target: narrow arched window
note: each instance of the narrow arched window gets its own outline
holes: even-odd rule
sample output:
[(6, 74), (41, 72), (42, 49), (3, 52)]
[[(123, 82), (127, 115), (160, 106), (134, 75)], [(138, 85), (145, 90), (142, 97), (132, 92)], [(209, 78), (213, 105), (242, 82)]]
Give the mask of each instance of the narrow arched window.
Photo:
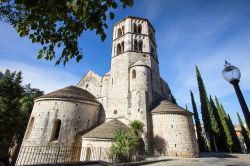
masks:
[(30, 123), (26, 134), (25, 139), (28, 139), (30, 137), (31, 133), (34, 123), (34, 117), (32, 117)]
[(133, 50), (136, 51), (138, 50), (138, 44), (136, 38), (134, 41)]
[(124, 51), (124, 42), (122, 42), (121, 45), (121, 53), (125, 52)]
[(142, 27), (140, 23), (137, 27), (137, 33), (141, 34), (142, 32)]
[(122, 30), (119, 28), (117, 32), (118, 32), (118, 37), (122, 36)]
[(125, 33), (125, 30), (123, 25), (122, 27), (122, 35), (126, 34)]
[(121, 45), (119, 44), (117, 44), (117, 55), (121, 53)]
[(55, 141), (58, 140), (60, 133), (61, 124), (61, 120), (59, 119), (55, 119), (53, 125), (51, 137), (51, 141)]
[(141, 52), (142, 52), (143, 44), (143, 43), (140, 39), (138, 46), (139, 44), (138, 51)]
[(136, 77), (136, 72), (134, 68), (132, 71), (132, 79), (135, 79)]
[(137, 27), (135, 22), (133, 25), (133, 32), (136, 33), (137, 33)]

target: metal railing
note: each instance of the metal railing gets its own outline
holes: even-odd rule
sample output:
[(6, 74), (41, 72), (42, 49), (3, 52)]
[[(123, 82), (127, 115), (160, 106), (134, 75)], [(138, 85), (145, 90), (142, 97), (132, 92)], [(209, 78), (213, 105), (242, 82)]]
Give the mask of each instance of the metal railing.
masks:
[(44, 164), (48, 164), (65, 163), (69, 163), (83, 161), (96, 161), (100, 160), (108, 162), (112, 162), (112, 158), (109, 152), (109, 149), (100, 147), (80, 147), (60, 146), (22, 146), (20, 149), (18, 157), (16, 163), (16, 165), (25, 165)]

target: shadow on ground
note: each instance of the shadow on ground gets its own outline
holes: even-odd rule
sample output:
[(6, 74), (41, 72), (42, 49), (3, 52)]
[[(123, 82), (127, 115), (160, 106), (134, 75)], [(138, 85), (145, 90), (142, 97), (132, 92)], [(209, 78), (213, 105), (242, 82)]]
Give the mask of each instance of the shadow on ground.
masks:
[(220, 158), (240, 158), (234, 155), (236, 154), (232, 155), (234, 154), (224, 153), (210, 153), (212, 152), (208, 153), (203, 152), (201, 153), (200, 154), (200, 158), (207, 158), (211, 157)]

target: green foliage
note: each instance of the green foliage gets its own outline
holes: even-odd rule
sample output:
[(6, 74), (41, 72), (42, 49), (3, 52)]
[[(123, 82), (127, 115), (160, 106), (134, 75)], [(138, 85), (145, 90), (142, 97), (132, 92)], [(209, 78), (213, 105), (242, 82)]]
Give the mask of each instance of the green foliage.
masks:
[(118, 130), (115, 132), (114, 139), (114, 143), (111, 148), (111, 152), (114, 158), (119, 160), (119, 162), (124, 162), (129, 161), (130, 156), (135, 152), (141, 138), (141, 135), (143, 131), (144, 124), (136, 119), (129, 124), (129, 130), (126, 132), (122, 130)]
[[(201, 75), (197, 66), (196, 67), (196, 71), (197, 79), (199, 90), (200, 97), (201, 107), (202, 120), (204, 124), (204, 128), (207, 135), (211, 138), (213, 133), (212, 126), (211, 122), (209, 109), (210, 105), (205, 88)], [(211, 151), (211, 141), (208, 141), (208, 150)]]
[(215, 97), (216, 107), (218, 111), (219, 115), (222, 125), (224, 134), (223, 135), (225, 141), (226, 139), (226, 142), (227, 148), (229, 152), (241, 152), (240, 144), (238, 139), (233, 125), (230, 118), (226, 113), (223, 106), (219, 102), (217, 98), (218, 97)]
[(225, 137), (226, 139), (225, 135), (224, 130), (219, 114), (218, 109), (217, 109), (213, 100), (211, 96), (210, 97), (210, 103), (213, 113), (215, 122), (217, 123), (218, 128), (217, 132), (215, 132), (217, 147), (218, 145), (218, 150), (221, 151), (227, 151), (226, 145), (224, 140), (226, 140)]
[[(62, 61), (64, 65), (71, 59), (75, 58), (78, 63), (84, 55), (78, 45), (78, 39), (86, 30), (95, 31), (97, 35), (100, 35), (102, 41), (104, 41), (106, 37), (105, 31), (108, 27), (107, 22), (107, 18), (114, 19), (115, 15), (112, 11), (116, 9), (118, 5), (115, 0), (101, 0), (103, 1), (95, 0), (90, 1), (84, 0), (68, 0), (64, 1), (58, 0), (43, 0), (39, 1), (25, 0), (2, 0), (0, 3), (0, 21), (4, 21), (9, 23), (14, 27), (21, 37), (28, 36), (32, 43), (40, 43), (42, 48), (40, 50), (38, 54), (38, 59), (44, 58), (50, 61), (56, 57), (55, 51), (57, 47), (62, 48), (62, 55), (55, 61), (58, 66)], [(120, 0), (121, 4), (124, 8), (133, 6), (133, 0)]]
[(0, 156), (8, 156), (8, 148), (12, 147), (15, 145), (20, 145), (22, 140), (32, 107), (33, 107), (33, 98), (43, 94), (43, 92), (37, 89), (31, 89), (29, 93), (21, 86), (22, 80), (22, 76), (21, 72), (7, 72), (4, 77), (0, 81), (0, 145), (8, 147), (5, 151), (0, 151)]
[(218, 97), (215, 97), (216, 105), (219, 115), (220, 119), (221, 122), (224, 130), (223, 129), (224, 133), (224, 140), (226, 140), (226, 144), (229, 152), (233, 152), (232, 151), (233, 140), (229, 130), (229, 128), (227, 124), (225, 112), (223, 111), (221, 106), (217, 98)]
[[(230, 114), (227, 114), (226, 119), (229, 127), (230, 133), (233, 139), (233, 142), (232, 151), (235, 152), (241, 153), (242, 152), (240, 143), (238, 138), (233, 124), (229, 115)], [(223, 105), (222, 108), (224, 111)]]
[(195, 123), (197, 135), (198, 137), (199, 150), (202, 152), (207, 151), (207, 147), (202, 133), (202, 130), (199, 117), (196, 104), (194, 98), (192, 91), (190, 91), (191, 99), (193, 110)]
[(237, 111), (237, 115), (239, 122), (240, 125), (242, 130), (241, 133), (242, 131), (242, 135), (244, 139), (244, 141), (246, 145), (248, 152), (250, 152), (250, 139), (247, 131), (242, 121), (238, 112)]

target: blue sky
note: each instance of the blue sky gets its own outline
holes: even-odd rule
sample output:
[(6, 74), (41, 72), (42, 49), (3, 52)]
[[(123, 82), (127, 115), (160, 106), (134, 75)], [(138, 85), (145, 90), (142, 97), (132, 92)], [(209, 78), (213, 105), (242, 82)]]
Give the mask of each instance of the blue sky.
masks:
[(186, 103), (191, 111), (192, 110), (189, 91), (192, 89), (199, 109), (199, 97), (195, 73), (195, 65), (198, 65), (204, 81), (208, 94), (217, 95), (234, 122), (237, 123), (236, 112), (238, 111), (242, 115), (241, 110), (232, 86), (223, 79), (221, 75), (225, 59), (241, 69), (242, 75), (240, 84), (247, 103), (250, 102), (250, 15), (250, 0), (178, 0), (137, 0), (132, 8), (128, 8), (124, 10), (120, 7), (116, 12), (116, 16), (114, 20), (108, 22), (107, 39), (103, 43), (99, 36), (95, 36), (95, 32), (85, 32), (79, 40), (79, 44), (84, 53), (84, 58), (79, 64), (73, 60), (65, 66), (54, 66), (54, 62), (49, 62), (42, 60), (37, 60), (36, 56), (39, 48), (39, 44), (33, 44), (26, 38), (20, 38), (13, 28), (6, 23), (0, 22), (0, 69), (22, 70), (25, 83), (31, 83), (33, 87), (39, 88), (43, 90), (47, 93), (69, 85), (75, 85), (88, 70), (92, 70), (101, 75), (109, 71), (110, 65), (111, 48), (112, 26), (119, 20), (129, 15), (141, 17), (149, 19), (156, 31), (156, 37), (158, 48), (158, 53), (161, 77), (167, 81), (179, 105), (185, 107)]

